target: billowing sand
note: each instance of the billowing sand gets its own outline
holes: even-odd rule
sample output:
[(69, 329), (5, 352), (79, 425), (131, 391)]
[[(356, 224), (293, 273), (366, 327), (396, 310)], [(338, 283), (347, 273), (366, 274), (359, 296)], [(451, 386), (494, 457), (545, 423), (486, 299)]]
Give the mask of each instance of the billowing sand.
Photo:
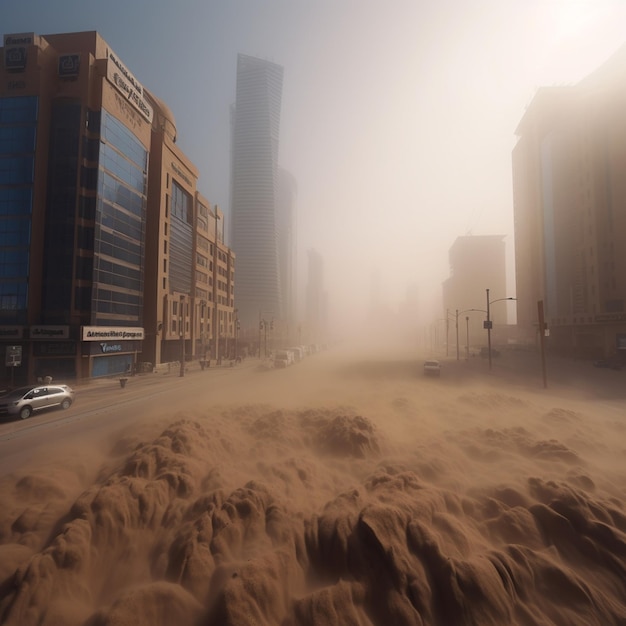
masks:
[[(97, 454), (83, 451), (0, 478), (0, 622), (17, 626), (316, 625), (597, 625), (626, 624), (626, 414), (579, 400), (496, 381), (424, 380), (415, 362), (345, 361), (314, 380), (315, 368), (304, 363), (287, 371), (259, 373), (283, 381), (289, 401), (231, 404), (176, 413), (148, 439), (140, 428), (126, 432)], [(303, 405), (298, 406), (294, 384), (307, 374)]]

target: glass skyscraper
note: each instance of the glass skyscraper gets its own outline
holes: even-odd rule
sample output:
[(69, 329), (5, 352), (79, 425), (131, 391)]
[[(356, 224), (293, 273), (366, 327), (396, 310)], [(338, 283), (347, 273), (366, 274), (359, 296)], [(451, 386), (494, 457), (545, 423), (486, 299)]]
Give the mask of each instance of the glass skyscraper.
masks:
[(283, 68), (275, 63), (240, 54), (238, 58), (237, 71), (236, 101), (233, 119), (231, 193), (232, 246), (237, 258), (237, 308), (243, 330), (258, 326), (259, 318), (281, 319), (284, 314), (281, 292), (277, 226), (278, 164), (279, 136), (283, 76)]

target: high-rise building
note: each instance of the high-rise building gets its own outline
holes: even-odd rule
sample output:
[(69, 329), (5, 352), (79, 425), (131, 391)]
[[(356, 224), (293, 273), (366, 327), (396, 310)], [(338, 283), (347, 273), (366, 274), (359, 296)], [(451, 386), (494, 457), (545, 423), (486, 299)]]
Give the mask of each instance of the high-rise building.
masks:
[(224, 320), (224, 333), (232, 333), (233, 297), (232, 253), (227, 254), (215, 231), (211, 234), (210, 207), (196, 192), (197, 170), (176, 145), (175, 121), (169, 109), (143, 87), (120, 58), (96, 32), (42, 35), (31, 33), (4, 35), (0, 71), (0, 355), (10, 349), (19, 354), (20, 365), (11, 370), (14, 383), (29, 382), (47, 375), (62, 380), (112, 375), (130, 370), (143, 360), (155, 365), (198, 355), (197, 334), (206, 331), (195, 330), (200, 302), (219, 298), (218, 318)]
[(232, 138), (231, 209), (233, 250), (237, 256), (237, 305), (243, 333), (258, 326), (259, 318), (283, 319), (284, 315), (280, 277), (277, 213), (279, 130), (281, 108), (283, 68), (275, 63), (240, 54), (237, 64), (236, 100), (233, 118)]
[(311, 248), (308, 252), (308, 264), (305, 309), (305, 341), (313, 343), (319, 343), (328, 341), (328, 305), (324, 274), (324, 262), (320, 253)]
[[(493, 301), (511, 297), (506, 291), (505, 250), (504, 235), (471, 235), (457, 238), (449, 251), (450, 276), (443, 284), (443, 307), (448, 316), (449, 340), (456, 329), (456, 310), (460, 315), (459, 323), (461, 336), (469, 334), (471, 346), (482, 345), (488, 341), (483, 327), (487, 306), (487, 289), (489, 289), (489, 300)], [(503, 302), (490, 310), (490, 316), (494, 323), (494, 337), (498, 336), (497, 330), (508, 323), (507, 304)]]
[(625, 46), (603, 65), (576, 85), (540, 88), (517, 127), (518, 140), (512, 154), (518, 324), (530, 338), (536, 338), (538, 329), (538, 301), (542, 302), (549, 333), (548, 346), (554, 350), (583, 357), (626, 353), (626, 248), (620, 243), (626, 236), (626, 187), (624, 173), (626, 166), (626, 88), (623, 78), (626, 67), (626, 50)]
[(283, 169), (279, 169), (277, 205), (276, 217), (280, 283), (281, 287), (281, 298), (283, 305), (283, 319), (292, 329), (297, 321), (297, 297), (296, 292), (297, 260), (297, 216), (296, 209), (297, 187), (295, 179), (290, 173)]

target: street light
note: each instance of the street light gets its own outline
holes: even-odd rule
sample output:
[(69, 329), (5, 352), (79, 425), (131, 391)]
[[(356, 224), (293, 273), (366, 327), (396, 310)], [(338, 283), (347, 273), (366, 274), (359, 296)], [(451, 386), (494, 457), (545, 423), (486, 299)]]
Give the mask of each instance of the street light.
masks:
[(501, 301), (512, 300), (517, 300), (517, 298), (513, 297), (502, 298), (491, 301), (489, 299), (489, 293), (490, 291), (487, 287), (486, 291), (487, 311), (486, 309), (487, 319), (485, 325), (487, 330), (488, 336), (488, 350), (489, 370), (493, 369), (492, 368), (492, 363), (491, 340), (491, 333), (492, 323), (490, 317), (490, 305), (497, 302)]
[[(272, 318), (270, 321), (263, 319), (261, 319), (259, 323), (259, 329), (260, 333), (264, 330), (264, 357), (267, 358), (267, 333), (268, 329), (270, 330), (274, 330), (274, 322)], [(260, 340), (259, 342), (259, 358), (260, 356)]]
[[(460, 311), (456, 309), (455, 321), (456, 333), (456, 346), (457, 360), (461, 359), (460, 358), (459, 349), (459, 315), (471, 311), (481, 311), (483, 310), (473, 308)], [(466, 316), (466, 332), (467, 344), (466, 348), (468, 357), (469, 357), (469, 318), (470, 317)]]
[(180, 371), (179, 376), (184, 378), (185, 372), (185, 329), (184, 327), (185, 323), (184, 306), (185, 296), (181, 294), (179, 298), (179, 303), (180, 309), (179, 314), (179, 328), (181, 348), (181, 354)]

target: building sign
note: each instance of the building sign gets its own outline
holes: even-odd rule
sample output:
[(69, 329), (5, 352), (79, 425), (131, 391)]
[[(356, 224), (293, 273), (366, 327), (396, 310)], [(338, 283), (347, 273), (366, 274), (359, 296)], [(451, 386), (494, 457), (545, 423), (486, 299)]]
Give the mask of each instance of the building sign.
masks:
[(27, 47), (35, 43), (35, 33), (21, 33), (19, 34), (10, 34), (4, 35), (4, 65), (7, 70), (17, 72), (22, 71), (26, 68), (27, 54)]
[(0, 326), (0, 340), (5, 339), (22, 339), (24, 334), (24, 327), (20, 326)]
[(172, 167), (173, 172), (180, 178), (186, 182), (189, 186), (193, 186), (192, 182), (186, 174), (180, 169), (176, 163), (172, 161), (171, 165)]
[(39, 357), (52, 356), (74, 356), (76, 353), (76, 342), (70, 341), (52, 341), (48, 342), (38, 342), (33, 344), (33, 356)]
[(153, 118), (153, 109), (145, 99), (143, 87), (123, 64), (113, 52), (109, 50), (107, 61), (107, 80), (116, 87), (128, 102), (132, 104), (143, 116), (147, 121), (151, 123)]
[(21, 365), (22, 361), (22, 348), (21, 344), (16, 346), (6, 346), (6, 352), (5, 365), (8, 367), (17, 367)]
[(30, 338), (33, 340), (67, 339), (69, 338), (69, 326), (63, 325), (54, 326), (48, 325), (36, 325), (30, 327)]
[(26, 47), (12, 47), (4, 49), (4, 66), (9, 71), (23, 71), (26, 67), (27, 58)]
[(102, 352), (103, 353), (122, 352), (122, 346), (120, 343), (114, 344), (103, 342), (104, 343), (100, 343), (100, 348)]
[(31, 32), (32, 33), (8, 34), (4, 34), (4, 47), (15, 46), (27, 46), (35, 44), (35, 33)]
[(94, 326), (82, 326), (82, 341), (96, 341), (111, 340), (115, 341), (124, 340), (144, 340), (144, 329), (141, 327), (116, 327)]
[(74, 78), (78, 77), (80, 68), (80, 54), (66, 54), (60, 56), (58, 62), (58, 74), (60, 78)]
[(596, 323), (607, 322), (621, 322), (626, 321), (626, 313), (606, 313), (604, 314), (599, 314), (594, 316), (594, 320)]

